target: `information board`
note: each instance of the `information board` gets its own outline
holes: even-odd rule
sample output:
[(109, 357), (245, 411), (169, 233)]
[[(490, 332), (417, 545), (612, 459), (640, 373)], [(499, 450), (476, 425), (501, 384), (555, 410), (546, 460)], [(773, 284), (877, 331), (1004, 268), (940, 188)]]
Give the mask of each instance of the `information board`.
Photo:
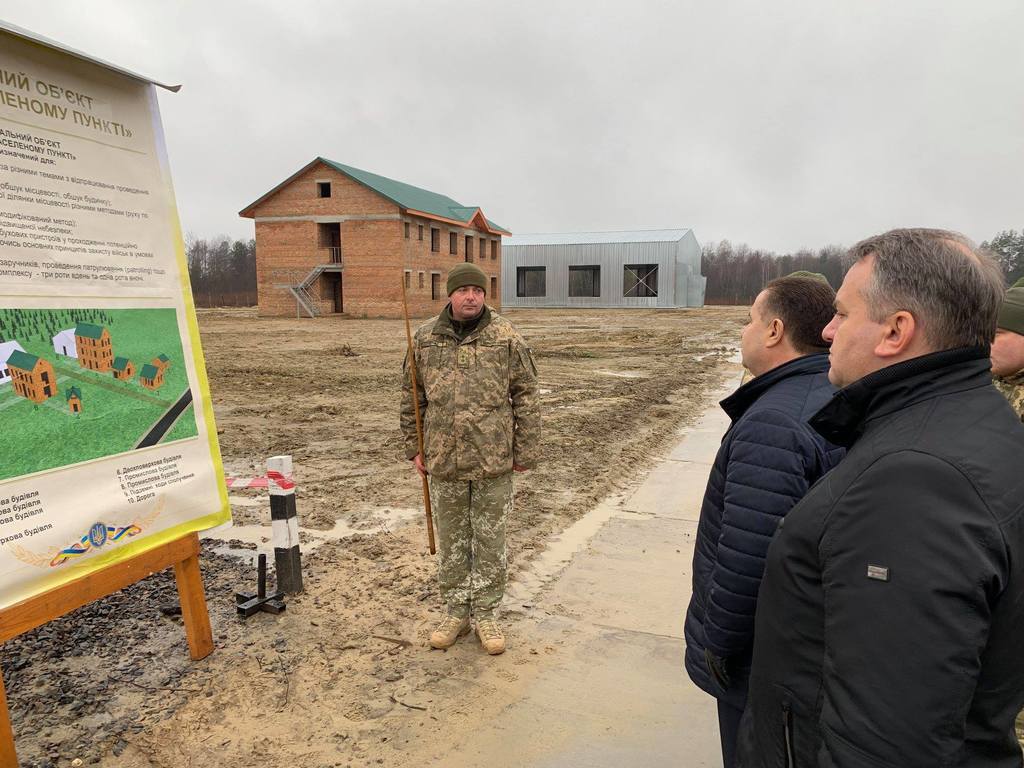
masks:
[(0, 609), (189, 533), (229, 521), (230, 515), (204, 365), (154, 83), (56, 47), (0, 29)]

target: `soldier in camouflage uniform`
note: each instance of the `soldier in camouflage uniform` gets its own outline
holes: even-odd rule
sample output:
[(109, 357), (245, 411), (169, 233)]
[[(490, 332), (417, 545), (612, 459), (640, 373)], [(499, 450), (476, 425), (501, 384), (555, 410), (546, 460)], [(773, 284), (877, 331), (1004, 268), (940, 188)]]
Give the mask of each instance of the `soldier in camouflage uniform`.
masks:
[(997, 333), (991, 349), (991, 355), (994, 384), (1007, 398), (1024, 423), (1024, 287), (1014, 287), (1006, 291), (997, 320)]
[(512, 507), (512, 472), (534, 468), (539, 454), (540, 422), (536, 370), (529, 347), (512, 324), (484, 304), (487, 280), (481, 269), (467, 262), (450, 270), (446, 286), (451, 301), (439, 316), (417, 329), (413, 342), (418, 391), (424, 428), (424, 456), (419, 456), (409, 366), (405, 367), (401, 419), (407, 455), (421, 473), (430, 475), (431, 499), (438, 532), (440, 592), (448, 613), (429, 639), (434, 648), (447, 648), (470, 629), (471, 614), (482, 646), (491, 654), (503, 653), (506, 644), (494, 616), (503, 596), (506, 578), (505, 524)]

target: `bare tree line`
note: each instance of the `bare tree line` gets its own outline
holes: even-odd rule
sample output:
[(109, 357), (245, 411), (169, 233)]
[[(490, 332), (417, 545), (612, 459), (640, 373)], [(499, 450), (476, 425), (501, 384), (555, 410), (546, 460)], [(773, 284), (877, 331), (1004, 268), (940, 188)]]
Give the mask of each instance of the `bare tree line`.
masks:
[(232, 240), (223, 234), (209, 239), (198, 238), (190, 233), (186, 238), (186, 252), (192, 290), (196, 305), (204, 307), (231, 306), (254, 306), (257, 302), (257, 290), (255, 252), (256, 248), (255, 240)]
[[(702, 273), (707, 279), (706, 304), (749, 305), (767, 282), (798, 270), (822, 273), (836, 289), (845, 273), (841, 260), (847, 248), (840, 245), (828, 245), (816, 250), (805, 249), (783, 254), (722, 240), (705, 243), (702, 249)], [(254, 306), (257, 302), (255, 255), (255, 240), (234, 240), (224, 235), (206, 239), (189, 234), (186, 240), (187, 257), (192, 289), (197, 306)], [(1004, 230), (981, 245), (992, 251), (1002, 267), (1009, 285), (1024, 277), (1024, 231)]]
[[(750, 304), (769, 280), (802, 270), (823, 274), (834, 288), (839, 288), (844, 273), (843, 257), (847, 249), (840, 245), (828, 245), (816, 250), (802, 249), (792, 253), (780, 254), (770, 251), (752, 248), (746, 244), (734, 245), (727, 240), (705, 243), (702, 249), (702, 273), (707, 279), (705, 302), (711, 304), (744, 305)], [(1024, 231), (1006, 230), (980, 245), (992, 252), (1002, 268), (1009, 285), (1024, 277)]]

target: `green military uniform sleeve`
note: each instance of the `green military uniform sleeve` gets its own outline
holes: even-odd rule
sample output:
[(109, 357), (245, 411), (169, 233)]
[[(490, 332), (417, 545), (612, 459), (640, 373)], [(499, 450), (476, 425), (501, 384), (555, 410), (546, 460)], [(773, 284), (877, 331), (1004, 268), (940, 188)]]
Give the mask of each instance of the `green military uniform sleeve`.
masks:
[(515, 339), (511, 346), (509, 391), (514, 420), (513, 457), (514, 464), (530, 469), (536, 468), (539, 460), (541, 436), (541, 421), (537, 371), (531, 351), (521, 339)]
[[(412, 460), (419, 452), (419, 445), (416, 427), (411, 371), (408, 352), (403, 361), (403, 382), (400, 415), (400, 425), (403, 436), (406, 458)], [(421, 418), (425, 415), (427, 403), (421, 371), (417, 369), (417, 391), (419, 402)], [(414, 338), (413, 346), (414, 351), (419, 349), (418, 339)]]
[(993, 382), (997, 388), (1007, 399), (1024, 424), (1024, 371), (1021, 371), (1014, 375), (1007, 377), (995, 377)]

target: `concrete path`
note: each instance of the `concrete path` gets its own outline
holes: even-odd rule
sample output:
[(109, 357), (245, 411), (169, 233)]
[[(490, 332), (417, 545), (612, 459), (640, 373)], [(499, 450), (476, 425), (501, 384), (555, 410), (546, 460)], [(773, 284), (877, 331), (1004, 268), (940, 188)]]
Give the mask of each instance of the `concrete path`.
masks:
[(690, 594), (690, 568), (699, 507), (710, 466), (728, 421), (716, 403), (738, 383), (738, 374), (714, 399), (697, 425), (685, 431), (670, 454), (655, 465), (636, 492), (600, 507), (564, 533), (534, 565), (540, 571), (556, 569), (561, 573), (544, 583), (543, 574), (524, 574), (510, 589), (508, 610), (525, 614), (514, 634), (529, 633), (530, 642), (558, 642), (559, 653), (536, 661), (540, 668), (500, 713), (466, 735), (465, 741), (444, 756), (444, 766), (567, 768), (640, 768), (721, 766), (715, 701), (691, 684), (683, 668), (683, 618)]

